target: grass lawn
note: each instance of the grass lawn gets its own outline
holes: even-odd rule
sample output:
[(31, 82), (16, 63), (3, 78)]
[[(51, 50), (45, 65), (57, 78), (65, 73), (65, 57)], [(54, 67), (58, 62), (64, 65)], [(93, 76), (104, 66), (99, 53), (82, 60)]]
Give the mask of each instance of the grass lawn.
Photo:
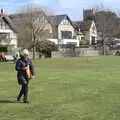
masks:
[(111, 56), (107, 57), (87, 57), (75, 58), (47, 59), (43, 59), (34, 61), (36, 72), (36, 80), (31, 80), (30, 85), (29, 97), (30, 103), (28, 104), (20, 103), (16, 103), (16, 97), (20, 88), (20, 87), (17, 83), (16, 76), (16, 72), (14, 68), (14, 64), (4, 63), (6, 64), (0, 64), (0, 120), (120, 120), (120, 57), (116, 56)]

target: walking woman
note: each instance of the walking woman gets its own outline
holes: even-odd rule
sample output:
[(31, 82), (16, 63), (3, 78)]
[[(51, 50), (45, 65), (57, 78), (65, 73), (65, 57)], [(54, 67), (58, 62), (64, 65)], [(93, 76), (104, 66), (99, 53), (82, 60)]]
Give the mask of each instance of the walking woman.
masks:
[(25, 49), (21, 52), (20, 57), (21, 58), (17, 60), (15, 68), (16, 68), (17, 74), (18, 84), (22, 85), (21, 86), (21, 89), (17, 98), (17, 101), (20, 101), (22, 96), (23, 96), (23, 101), (24, 103), (28, 103), (29, 102), (28, 99), (28, 86), (30, 79), (32, 79), (34, 76), (34, 67), (31, 60), (29, 58), (29, 51), (26, 49)]

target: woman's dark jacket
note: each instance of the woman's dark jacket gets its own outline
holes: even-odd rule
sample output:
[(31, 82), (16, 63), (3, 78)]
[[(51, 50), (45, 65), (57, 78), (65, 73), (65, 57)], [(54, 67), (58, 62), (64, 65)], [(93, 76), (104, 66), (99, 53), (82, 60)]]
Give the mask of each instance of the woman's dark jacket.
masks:
[(19, 85), (20, 84), (27, 84), (28, 81), (25, 70), (23, 69), (29, 65), (30, 69), (31, 72), (34, 77), (34, 67), (31, 60), (29, 59), (26, 60), (21, 58), (22, 59), (17, 60), (15, 68), (17, 72), (17, 77)]

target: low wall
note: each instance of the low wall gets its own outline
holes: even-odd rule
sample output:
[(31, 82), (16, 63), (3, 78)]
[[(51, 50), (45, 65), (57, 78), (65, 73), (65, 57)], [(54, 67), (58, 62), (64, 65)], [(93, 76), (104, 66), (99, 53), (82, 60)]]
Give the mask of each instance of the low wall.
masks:
[(98, 56), (102, 55), (102, 52), (98, 50), (95, 50), (87, 48), (77, 48), (73, 49), (64, 49), (60, 51), (54, 52), (52, 52), (52, 56), (53, 58), (58, 57), (74, 57), (87, 56)]
[[(36, 59), (39, 59), (40, 57), (38, 52), (36, 52), (35, 55)], [(33, 57), (33, 52), (30, 52), (29, 56), (31, 60)]]

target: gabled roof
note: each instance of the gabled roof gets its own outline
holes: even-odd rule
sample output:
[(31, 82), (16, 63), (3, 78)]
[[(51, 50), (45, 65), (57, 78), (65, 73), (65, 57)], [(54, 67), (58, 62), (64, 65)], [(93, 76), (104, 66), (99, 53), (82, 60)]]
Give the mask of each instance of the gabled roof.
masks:
[(88, 20), (84, 21), (80, 21), (74, 22), (74, 26), (76, 30), (80, 30), (79, 29), (83, 32), (85, 31), (89, 31), (93, 21), (91, 20)]
[(0, 18), (4, 20), (5, 20), (5, 21), (16, 34), (17, 32), (17, 30), (16, 32), (15, 27), (12, 22), (12, 21), (8, 16), (4, 14), (0, 14)]
[(63, 21), (66, 17), (70, 22), (72, 26), (73, 25), (71, 20), (70, 19), (67, 15), (56, 15), (52, 16), (48, 16), (48, 21), (52, 24), (50, 25), (57, 26), (61, 23), (62, 19)]
[[(66, 15), (55, 15), (51, 16), (46, 16), (46, 21), (47, 19), (49, 23), (53, 26), (58, 26), (61, 22), (63, 20), (66, 18), (70, 21), (71, 25), (73, 26), (72, 22), (68, 16)], [(18, 19), (19, 21), (20, 22), (24, 22), (25, 18), (26, 18), (26, 14), (20, 13), (18, 14), (16, 14), (10, 15), (10, 18), (16, 23)]]
[(19, 32), (20, 28), (19, 30), (19, 25), (24, 24), (26, 23), (27, 19), (26, 14), (22, 13), (24, 14), (20, 13), (15, 14), (9, 15), (9, 16), (13, 23), (17, 31)]

